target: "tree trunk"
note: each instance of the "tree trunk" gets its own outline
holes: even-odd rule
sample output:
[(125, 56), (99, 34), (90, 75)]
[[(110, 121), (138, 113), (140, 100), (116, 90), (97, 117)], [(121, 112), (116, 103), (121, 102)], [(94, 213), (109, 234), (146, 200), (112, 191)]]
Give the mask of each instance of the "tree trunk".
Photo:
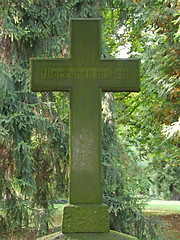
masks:
[(180, 193), (177, 192), (174, 186), (173, 187), (173, 200), (180, 200)]

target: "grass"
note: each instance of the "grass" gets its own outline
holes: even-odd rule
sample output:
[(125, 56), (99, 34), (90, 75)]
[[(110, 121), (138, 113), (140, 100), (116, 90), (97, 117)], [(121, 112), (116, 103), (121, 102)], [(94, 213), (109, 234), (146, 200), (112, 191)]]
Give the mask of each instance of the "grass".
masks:
[(56, 209), (55, 213), (52, 219), (53, 219), (52, 224), (53, 222), (53, 228), (57, 230), (60, 230), (61, 222), (62, 222), (62, 218), (63, 208), (66, 204), (54, 204), (54, 208)]
[[(160, 215), (162, 220), (166, 223), (164, 230), (165, 233), (167, 238), (164, 239), (167, 240), (173, 240), (180, 239), (180, 201), (165, 201), (153, 200), (147, 203), (145, 210), (145, 214), (150, 217), (155, 217), (159, 218), (159, 214)], [(51, 232), (56, 232), (60, 231), (60, 227), (61, 225), (63, 208), (66, 204), (54, 204), (54, 208), (56, 209), (53, 219), (54, 219), (53, 223), (53, 227)], [(35, 239), (34, 237), (36, 233), (32, 233), (32, 237), (30, 234), (27, 238), (23, 238), (23, 239), (33, 240)], [(13, 240), (22, 239), (22, 238), (12, 237), (13, 238), (4, 238), (10, 240), (11, 239)]]
[[(168, 201), (156, 200), (153, 200), (149, 201), (145, 208), (145, 212), (151, 212), (155, 214), (157, 213), (160, 214), (180, 214), (180, 201)], [(64, 204), (54, 204), (54, 206), (56, 210), (55, 215), (62, 216), (63, 208), (66, 205)]]
[(147, 216), (152, 217), (157, 216), (158, 218), (160, 215), (162, 220), (165, 224), (163, 228), (165, 234), (165, 238), (162, 238), (166, 240), (171, 240), (180, 239), (180, 201), (169, 201), (151, 200), (146, 206), (145, 211), (144, 211)]
[(155, 214), (180, 214), (180, 201), (163, 201), (157, 200), (153, 200), (149, 202), (148, 203), (145, 208), (145, 212), (151, 212)]
[[(153, 201), (149, 201), (145, 208), (145, 214), (150, 217), (155, 217), (159, 218), (160, 215), (162, 220), (165, 223), (164, 228), (165, 236), (164, 240), (171, 240), (180, 239), (180, 201), (169, 201), (155, 200), (151, 200)], [(54, 217), (54, 226), (57, 227), (61, 225), (62, 214), (63, 208), (66, 204), (55, 204), (54, 206), (57, 210)]]
[[(180, 201), (168, 201), (156, 200), (152, 200), (150, 201), (149, 201), (145, 208), (145, 214), (149, 216), (154, 216), (159, 218), (159, 214), (160, 215), (163, 222), (165, 223), (164, 228), (165, 236), (164, 240), (171, 240), (180, 239)], [(55, 204), (54, 207), (58, 209), (57, 210), (54, 217), (54, 226), (56, 227), (60, 225), (61, 225), (62, 214), (63, 208), (66, 205), (62, 204)]]
[(57, 209), (56, 212), (56, 214), (62, 214), (63, 210), (63, 207), (67, 204), (54, 204), (54, 208)]

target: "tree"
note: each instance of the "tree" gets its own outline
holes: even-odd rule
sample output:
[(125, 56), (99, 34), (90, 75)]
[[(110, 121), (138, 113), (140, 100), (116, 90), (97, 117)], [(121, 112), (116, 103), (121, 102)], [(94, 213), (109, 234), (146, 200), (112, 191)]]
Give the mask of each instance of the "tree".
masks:
[[(153, 1), (108, 1), (110, 6), (109, 11), (104, 12), (109, 18), (110, 23), (106, 27), (107, 40), (109, 43), (109, 48), (114, 50), (115, 53), (118, 49), (118, 46), (128, 42), (130, 46), (129, 56), (134, 57), (141, 57), (141, 92), (138, 94), (116, 94), (117, 106), (123, 118), (116, 118), (119, 125), (120, 132), (123, 136), (123, 131), (125, 126), (131, 143), (137, 148), (140, 158), (149, 162), (147, 171), (152, 173), (149, 176), (155, 175), (150, 180), (158, 184), (159, 192), (170, 193), (172, 189), (179, 191), (179, 179), (178, 175), (179, 169), (179, 139), (176, 134), (171, 139), (167, 139), (162, 133), (164, 126), (172, 126), (178, 121), (179, 115), (179, 31), (178, 24), (179, 20), (178, 5), (178, 1)], [(124, 30), (123, 34), (117, 34), (119, 29)], [(162, 172), (166, 175), (162, 178)], [(113, 14), (113, 21), (110, 20)], [(166, 190), (162, 187), (166, 185)], [(119, 100), (121, 105), (117, 104)]]
[(128, 140), (119, 135), (116, 127), (114, 114), (116, 105), (114, 99), (113, 93), (105, 93), (103, 100), (103, 164), (104, 186), (104, 202), (108, 205), (110, 214), (110, 223), (111, 229), (129, 234), (134, 235), (139, 239), (160, 239), (161, 237), (159, 228), (154, 228), (155, 222), (144, 215), (142, 211), (145, 201), (136, 196), (137, 189), (142, 190), (147, 184), (141, 182), (144, 176), (140, 176), (142, 170), (137, 164), (139, 159), (136, 159), (138, 153), (134, 147), (130, 145)]
[(53, 200), (60, 196), (67, 195), (68, 169), (68, 117), (69, 107), (67, 94), (57, 93), (49, 93), (35, 94), (30, 91), (29, 80), (30, 73), (29, 68), (29, 59), (32, 57), (64, 57), (68, 51), (67, 47), (68, 43), (68, 26), (70, 17), (92, 17), (98, 14), (97, 2), (93, 1), (32, 1), (12, 1), (3, 1), (1, 5), (0, 36), (1, 48), (0, 77), (1, 75), (0, 88), (1, 92), (0, 111), (0, 192), (0, 196), (2, 213), (0, 219), (2, 228), (0, 232), (16, 230), (21, 230), (23, 226), (30, 227), (32, 222), (37, 225), (40, 233), (47, 232), (48, 228), (48, 223), (52, 214), (53, 204)]

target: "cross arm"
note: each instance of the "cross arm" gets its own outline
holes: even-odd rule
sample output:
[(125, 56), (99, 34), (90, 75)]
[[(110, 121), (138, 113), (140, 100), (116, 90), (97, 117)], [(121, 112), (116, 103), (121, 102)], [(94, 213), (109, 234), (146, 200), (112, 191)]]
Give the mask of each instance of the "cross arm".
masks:
[(125, 59), (115, 58), (117, 59), (101, 59), (99, 65), (100, 69), (99, 71), (101, 74), (98, 80), (98, 84), (100, 88), (104, 91), (112, 91), (116, 92), (123, 91), (140, 91), (140, 60), (135, 58)]
[(70, 71), (72, 63), (71, 59), (63, 59), (47, 58), (43, 59), (33, 58), (30, 60), (31, 74), (31, 90), (34, 91), (68, 91), (71, 89), (73, 82), (72, 78), (70, 75)]

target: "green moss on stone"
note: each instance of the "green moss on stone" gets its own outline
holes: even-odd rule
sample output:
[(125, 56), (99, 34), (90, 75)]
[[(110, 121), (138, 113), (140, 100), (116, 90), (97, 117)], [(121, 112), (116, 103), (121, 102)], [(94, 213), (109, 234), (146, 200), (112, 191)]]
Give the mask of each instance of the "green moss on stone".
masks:
[(39, 240), (75, 240), (136, 240), (138, 239), (129, 235), (113, 231), (108, 232), (110, 233), (74, 233), (62, 234), (61, 232), (57, 233), (47, 236), (40, 238), (36, 239)]
[(109, 232), (109, 218), (108, 207), (104, 204), (79, 204), (75, 205), (68, 205), (64, 207), (63, 215), (62, 228), (62, 232), (65, 233), (75, 233), (80, 232), (78, 233), (83, 233), (88, 232), (86, 233), (93, 232), (103, 232), (101, 233)]

